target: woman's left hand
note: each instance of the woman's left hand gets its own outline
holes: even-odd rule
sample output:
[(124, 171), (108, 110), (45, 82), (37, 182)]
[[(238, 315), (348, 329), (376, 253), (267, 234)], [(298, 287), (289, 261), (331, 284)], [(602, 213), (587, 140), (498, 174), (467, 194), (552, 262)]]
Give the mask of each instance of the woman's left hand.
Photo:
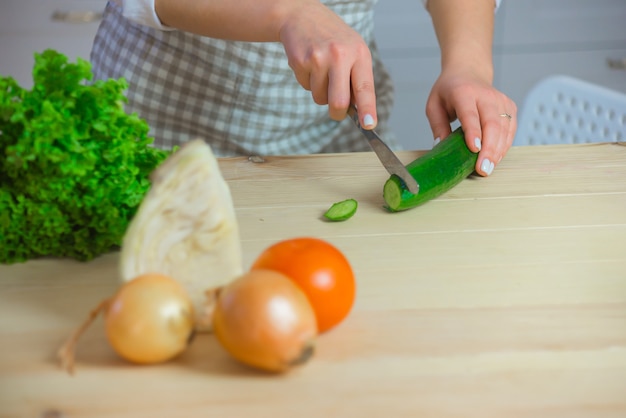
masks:
[(487, 176), (491, 174), (494, 168), (506, 154), (513, 142), (517, 126), (517, 106), (510, 98), (492, 86), (490, 82), (468, 71), (443, 71), (433, 86), (427, 102), (426, 111), (435, 140), (446, 138), (451, 132), (450, 122), (458, 119), (462, 127), (468, 147), (474, 152), (479, 152), (476, 170), (480, 175)]

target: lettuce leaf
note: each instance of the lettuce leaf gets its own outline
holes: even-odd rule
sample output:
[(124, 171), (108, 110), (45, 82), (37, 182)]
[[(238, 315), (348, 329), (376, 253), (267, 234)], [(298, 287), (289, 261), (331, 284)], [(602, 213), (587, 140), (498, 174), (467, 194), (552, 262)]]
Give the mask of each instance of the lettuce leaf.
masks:
[(127, 227), (150, 186), (149, 174), (172, 152), (151, 147), (154, 138), (148, 137), (149, 125), (136, 114), (129, 114), (124, 111), (126, 83), (125, 79), (92, 81), (90, 62), (79, 58), (73, 64), (62, 54), (53, 50), (47, 50), (35, 55), (32, 90), (22, 89), (13, 78), (0, 76), (0, 263), (20, 262), (43, 256), (68, 257), (80, 260), (88, 260), (119, 247)]

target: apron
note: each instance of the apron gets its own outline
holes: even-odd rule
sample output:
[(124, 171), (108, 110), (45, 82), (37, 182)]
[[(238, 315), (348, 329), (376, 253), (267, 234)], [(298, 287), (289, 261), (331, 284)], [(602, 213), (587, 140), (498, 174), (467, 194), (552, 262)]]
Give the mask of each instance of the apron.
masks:
[[(121, 6), (109, 1), (94, 41), (90, 58), (95, 79), (124, 78), (128, 84), (126, 111), (136, 114), (148, 123), (155, 146), (168, 149), (199, 137), (207, 142), (217, 156), (279, 155), (371, 151), (367, 142), (348, 117), (340, 122), (328, 118), (327, 107), (315, 104), (310, 93), (299, 85), (288, 63), (282, 44), (229, 41), (204, 37), (180, 31), (163, 31), (135, 23), (123, 17)], [(393, 149), (400, 148), (388, 129), (389, 114), (393, 104), (393, 85), (382, 64), (375, 43), (373, 29), (373, 9), (375, 0), (363, 1), (330, 0), (324, 3), (360, 33), (370, 47), (373, 60), (379, 122), (377, 131)]]

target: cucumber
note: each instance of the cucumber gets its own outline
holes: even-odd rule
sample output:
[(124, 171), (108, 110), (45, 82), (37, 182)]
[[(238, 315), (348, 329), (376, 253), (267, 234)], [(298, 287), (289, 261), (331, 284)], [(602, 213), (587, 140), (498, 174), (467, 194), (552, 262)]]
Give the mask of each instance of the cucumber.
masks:
[(358, 204), (355, 199), (347, 199), (340, 202), (335, 203), (326, 211), (324, 215), (328, 220), (335, 221), (343, 221), (348, 219), (352, 217), (355, 213), (357, 209)]
[(410, 209), (418, 206), (445, 193), (473, 173), (478, 155), (474, 153), (467, 147), (462, 129), (459, 127), (432, 149), (406, 166), (410, 174), (415, 178), (419, 185), (419, 194), (412, 194), (397, 175), (392, 175), (386, 182), (383, 189), (383, 196), (388, 210), (395, 212)]

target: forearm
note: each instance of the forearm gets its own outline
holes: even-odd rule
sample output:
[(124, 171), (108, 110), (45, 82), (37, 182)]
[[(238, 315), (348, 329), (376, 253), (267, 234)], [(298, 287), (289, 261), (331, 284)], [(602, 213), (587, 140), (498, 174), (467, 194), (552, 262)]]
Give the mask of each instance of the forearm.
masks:
[(494, 0), (429, 0), (427, 6), (428, 10), (431, 15), (441, 51), (442, 71), (458, 68), (464, 68), (473, 71), (482, 78), (491, 83), (493, 79), (493, 71), (492, 50), (494, 19), (494, 10), (495, 4)]
[(333, 120), (344, 120), (349, 103), (353, 100), (358, 108), (362, 126), (372, 130), (376, 125), (377, 118), (372, 59), (368, 45), (359, 33), (345, 22), (341, 17), (319, 0), (123, 0), (123, 16), (133, 22), (161, 30), (178, 30), (210, 38), (252, 42), (280, 42), (284, 47), (287, 63), (292, 70), (298, 83), (305, 89), (310, 91), (313, 99), (318, 105), (328, 105), (329, 115)]
[(155, 0), (155, 11), (163, 24), (170, 27), (204, 36), (223, 39), (247, 41), (270, 42), (279, 41), (281, 28), (295, 13), (302, 13), (310, 9), (312, 13), (320, 13), (315, 10), (320, 8), (321, 4), (318, 0), (241, 0), (237, 1), (227, 0)]

